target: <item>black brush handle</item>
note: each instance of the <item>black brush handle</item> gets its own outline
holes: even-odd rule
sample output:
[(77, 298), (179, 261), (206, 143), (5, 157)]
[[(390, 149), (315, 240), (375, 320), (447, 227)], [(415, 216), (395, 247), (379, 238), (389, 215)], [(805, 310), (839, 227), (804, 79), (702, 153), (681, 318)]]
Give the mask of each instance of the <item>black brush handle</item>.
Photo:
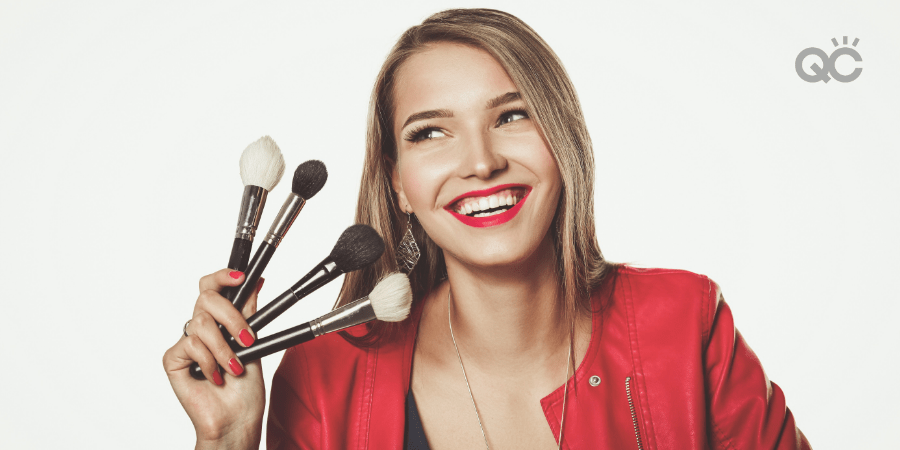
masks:
[[(233, 244), (232, 250), (228, 264), (228, 268), (242, 272), (246, 272), (249, 262), (252, 249), (252, 241), (239, 238), (235, 238)], [(237, 288), (229, 287), (222, 290), (222, 295), (231, 301), (234, 299), (237, 292)]]
[[(316, 337), (313, 332), (309, 322), (308, 322), (258, 340), (250, 347), (238, 349), (235, 353), (239, 360), (244, 364), (252, 362), (272, 354), (311, 340)], [(190, 368), (190, 373), (192, 377), (198, 380), (205, 379), (204, 375), (198, 364), (193, 362)], [(219, 370), (223, 370), (220, 365)]]
[[(272, 245), (265, 241), (257, 250), (257, 251), (245, 272), (245, 280), (240, 286), (229, 288), (234, 298), (227, 297), (232, 302), (237, 310), (241, 311), (246, 302), (255, 291), (258, 282), (264, 270), (274, 254), (277, 247)], [(219, 328), (225, 339), (229, 341), (233, 349), (241, 348), (236, 343), (234, 339), (224, 326), (220, 324)]]
[(240, 311), (255, 291), (260, 278), (274, 254), (277, 248), (267, 242), (263, 242), (255, 254), (252, 260), (245, 270), (245, 281), (240, 285), (234, 288), (236, 292), (232, 302), (236, 308)]
[[(334, 266), (329, 257), (326, 259), (289, 289), (257, 311), (254, 315), (250, 316), (247, 321), (252, 330), (257, 333), (268, 324), (296, 303), (319, 288), (332, 281), (343, 273)], [(229, 345), (234, 351), (239, 351), (242, 347), (232, 335), (226, 338)]]

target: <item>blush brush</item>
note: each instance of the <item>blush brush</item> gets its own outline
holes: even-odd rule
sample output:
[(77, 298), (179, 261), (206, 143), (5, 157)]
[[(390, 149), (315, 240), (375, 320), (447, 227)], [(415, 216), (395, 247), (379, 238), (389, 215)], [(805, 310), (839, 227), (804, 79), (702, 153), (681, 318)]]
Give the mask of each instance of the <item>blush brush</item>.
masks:
[(268, 136), (264, 136), (246, 147), (240, 158), (240, 173), (244, 188), (233, 245), (229, 261), (228, 268), (244, 272), (248, 266), (253, 241), (265, 203), (267, 195), (278, 183), (283, 175), (285, 164), (280, 149), (272, 138)]
[[(250, 347), (238, 349), (235, 353), (241, 362), (245, 364), (272, 354), (309, 341), (317, 337), (374, 320), (390, 322), (400, 322), (408, 317), (412, 301), (412, 295), (409, 281), (406, 275), (396, 272), (382, 279), (375, 287), (369, 295), (338, 308), (314, 320), (258, 340)], [(198, 364), (194, 361), (190, 368), (191, 375), (196, 379), (201, 380), (205, 378)]]

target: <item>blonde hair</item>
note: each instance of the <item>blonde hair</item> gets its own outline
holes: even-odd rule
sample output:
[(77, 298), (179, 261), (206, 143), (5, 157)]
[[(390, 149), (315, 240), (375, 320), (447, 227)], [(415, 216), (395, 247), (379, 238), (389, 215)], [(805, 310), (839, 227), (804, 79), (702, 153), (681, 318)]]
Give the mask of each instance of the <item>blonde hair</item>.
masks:
[[(337, 304), (342, 305), (369, 294), (379, 278), (398, 269), (393, 252), (406, 229), (407, 217), (399, 208), (391, 183), (391, 174), (397, 155), (393, 125), (395, 80), (398, 70), (409, 57), (425, 49), (428, 44), (444, 42), (468, 45), (490, 53), (504, 68), (518, 89), (531, 117), (548, 143), (560, 171), (563, 188), (552, 226), (561, 299), (564, 299), (567, 319), (572, 320), (578, 307), (590, 312), (590, 294), (601, 282), (609, 265), (603, 258), (596, 238), (593, 210), (594, 167), (592, 145), (574, 87), (556, 54), (528, 25), (508, 13), (489, 9), (452, 9), (435, 14), (405, 32), (390, 52), (378, 75), (370, 101), (365, 160), (355, 220), (373, 227), (384, 239), (387, 249), (384, 255), (370, 267), (346, 275)], [(442, 251), (413, 219), (413, 233), (422, 253), (418, 264), (409, 275), (415, 303), (420, 301), (447, 275)], [(370, 324), (368, 333), (361, 337), (343, 336), (357, 346), (369, 346), (394, 338), (401, 325), (375, 321)]]

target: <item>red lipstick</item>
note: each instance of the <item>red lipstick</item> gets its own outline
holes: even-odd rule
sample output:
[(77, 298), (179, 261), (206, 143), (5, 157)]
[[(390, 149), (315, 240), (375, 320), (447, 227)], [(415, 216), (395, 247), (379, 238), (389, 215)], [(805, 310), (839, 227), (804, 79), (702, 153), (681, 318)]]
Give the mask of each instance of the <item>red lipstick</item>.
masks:
[[(466, 225), (479, 228), (489, 227), (503, 224), (513, 219), (521, 209), (531, 191), (531, 187), (526, 185), (512, 184), (506, 184), (483, 190), (469, 192), (459, 196), (449, 203), (443, 208), (457, 219)], [(521, 200), (516, 203), (513, 207), (502, 213), (484, 217), (470, 217), (466, 215), (458, 213), (452, 210), (451, 206), (455, 204), (462, 199), (472, 197), (485, 197), (497, 192), (514, 188), (524, 189), (525, 193)]]

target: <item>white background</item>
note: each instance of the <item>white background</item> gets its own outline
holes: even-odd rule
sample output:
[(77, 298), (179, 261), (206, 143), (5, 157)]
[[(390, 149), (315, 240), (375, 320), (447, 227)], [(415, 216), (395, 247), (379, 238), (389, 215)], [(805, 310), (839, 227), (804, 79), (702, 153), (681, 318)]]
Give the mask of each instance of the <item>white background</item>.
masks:
[[(899, 448), (898, 293), (900, 134), (900, 6), (895, 2), (701, 2), (457, 2), (344, 2), (313, 6), (299, 2), (0, 2), (0, 172), (3, 293), (0, 448), (186, 448), (193, 445), (193, 428), (169, 387), (160, 362), (163, 352), (176, 341), (196, 299), (198, 277), (226, 266), (242, 189), (237, 160), (246, 145), (267, 133), (279, 143), (288, 164), (285, 179), (271, 194), (261, 228), (266, 230), (288, 191), (293, 168), (307, 159), (323, 159), (329, 170), (328, 184), (307, 206), (267, 270), (264, 301), (283, 291), (326, 255), (343, 228), (351, 224), (361, 170), (367, 105), (374, 77), (390, 47), (405, 29), (443, 8), (487, 5), (513, 13), (529, 23), (560, 55), (578, 90), (595, 146), (597, 167), (596, 208), (600, 245), (609, 260), (685, 269), (709, 275), (721, 285), (742, 333), (760, 357), (770, 378), (782, 387), (799, 426), (817, 449)], [(861, 64), (843, 56), (837, 67), (844, 73), (864, 67), (856, 82), (806, 83), (794, 71), (795, 56), (809, 46), (833, 52), (832, 37), (860, 38)], [(331, 308), (340, 282), (334, 282), (269, 326), (271, 332), (311, 319)], [(270, 356), (263, 364), (269, 378), (281, 356)]]

